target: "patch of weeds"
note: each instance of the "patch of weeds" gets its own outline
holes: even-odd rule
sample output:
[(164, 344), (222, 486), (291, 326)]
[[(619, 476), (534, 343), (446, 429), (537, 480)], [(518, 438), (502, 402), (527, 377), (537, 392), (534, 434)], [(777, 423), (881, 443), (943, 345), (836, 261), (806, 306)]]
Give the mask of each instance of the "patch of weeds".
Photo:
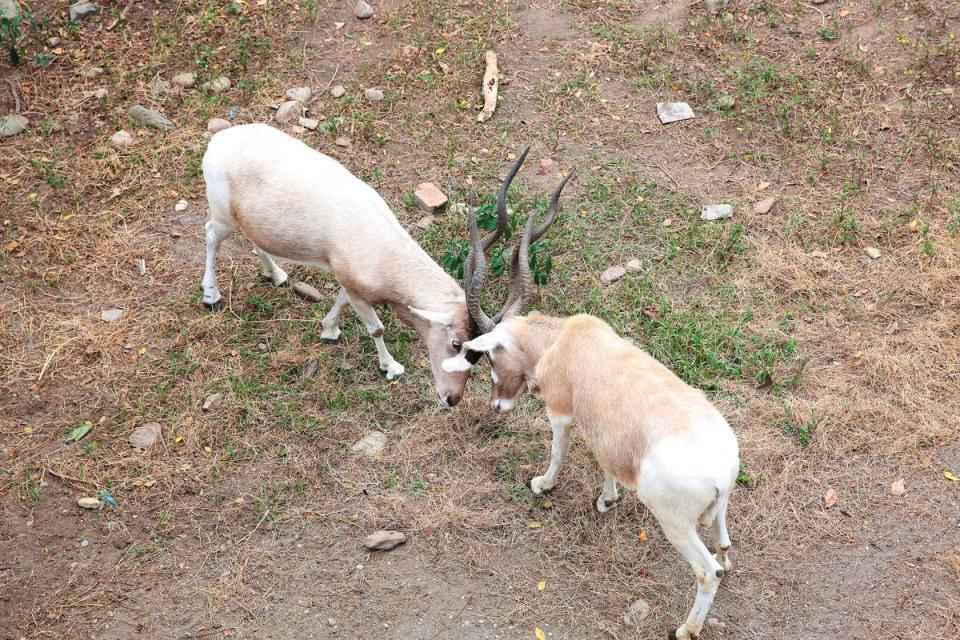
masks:
[(827, 240), (833, 245), (851, 245), (857, 242), (860, 236), (862, 229), (861, 225), (852, 214), (844, 209), (836, 211), (826, 221), (827, 231)]
[(514, 484), (508, 488), (507, 493), (511, 502), (517, 504), (525, 504), (529, 507), (533, 507), (538, 506), (538, 496), (532, 492), (526, 484)]
[(30, 159), (28, 164), (32, 167), (39, 170), (39, 178), (55, 189), (62, 187), (67, 183), (67, 176), (62, 172), (57, 161), (53, 161), (42, 158), (40, 159)]
[(413, 479), (407, 483), (406, 487), (407, 489), (416, 493), (422, 493), (428, 489), (427, 484), (425, 480), (418, 474), (414, 474)]
[(794, 436), (799, 444), (804, 447), (809, 445), (812, 435), (817, 425), (818, 419), (814, 416), (804, 420), (797, 416), (792, 406), (786, 404), (784, 418), (778, 420), (777, 425), (788, 433)]
[(269, 493), (265, 492), (258, 495), (252, 493), (251, 497), (255, 505), (255, 515), (258, 522), (264, 522), (269, 528), (273, 528), (279, 520), (279, 515), (276, 510), (284, 503), (284, 496), (281, 491), (277, 490)]
[(837, 40), (840, 36), (840, 23), (834, 18), (829, 26), (825, 25), (817, 29), (817, 33), (823, 40), (830, 41)]
[(25, 475), (24, 488), (24, 496), (27, 501), (31, 503), (40, 503), (43, 498), (43, 494), (39, 478), (28, 470)]
[(755, 487), (757, 483), (757, 479), (746, 470), (745, 466), (741, 463), (738, 475), (736, 480), (738, 484), (746, 488), (751, 489)]

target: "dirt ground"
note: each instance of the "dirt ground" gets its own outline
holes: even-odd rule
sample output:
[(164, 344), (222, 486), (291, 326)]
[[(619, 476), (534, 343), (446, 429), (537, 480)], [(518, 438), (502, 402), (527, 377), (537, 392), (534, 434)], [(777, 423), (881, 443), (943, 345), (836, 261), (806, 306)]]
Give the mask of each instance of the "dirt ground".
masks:
[[(598, 314), (709, 394), (737, 432), (743, 465), (729, 515), (735, 569), (722, 583), (702, 638), (960, 638), (960, 43), (960, 7), (954, 2), (731, 2), (715, 16), (702, 4), (681, 1), (375, 2), (372, 20), (356, 20), (352, 1), (102, 1), (100, 13), (70, 23), (65, 2), (25, 1), (19, 66), (0, 61), (0, 117), (20, 110), (31, 125), (0, 147), (0, 638), (376, 638), (431, 640), (547, 637), (553, 640), (661, 638), (687, 615), (695, 591), (692, 573), (633, 495), (607, 515), (592, 509), (603, 478), (586, 448), (575, 445), (556, 491), (544, 500), (524, 484), (548, 463), (549, 432), (540, 402), (528, 398), (508, 417), (488, 411), (488, 373), (477, 370), (462, 404), (450, 411), (436, 406), (423, 345), (385, 309), (386, 342), (408, 373), (400, 382), (384, 382), (362, 325), (346, 313), (341, 346), (323, 345), (317, 325), (336, 293), (330, 276), (297, 266), (289, 271), (329, 297), (317, 305), (262, 280), (248, 243), (234, 236), (221, 251), (219, 281), (227, 308), (213, 314), (199, 308), (206, 203), (199, 167), (211, 117), (273, 122), (273, 109), (290, 87), (313, 87), (308, 115), (321, 121), (316, 132), (285, 124), (283, 129), (336, 158), (376, 188), (437, 261), (459, 254), (465, 219), (452, 208), (424, 229), (411, 192), (430, 179), (458, 202), (488, 203), (512, 157), (533, 147), (510, 195), (514, 210), (540, 204), (567, 168), (578, 168), (546, 247), (555, 266), (531, 307), (554, 314)], [(502, 99), (492, 120), (477, 124), (484, 52), (499, 52)], [(177, 125), (167, 134), (136, 126), (125, 113), (136, 102), (161, 111)], [(359, 541), (381, 528), (402, 530), (408, 542), (391, 552), (368, 554)], [(656, 118), (655, 103), (689, 101), (696, 118), (664, 127)], [(349, 448), (373, 428), (385, 432), (388, 444), (379, 458), (356, 457)], [(129, 447), (127, 435), (149, 421), (161, 423), (161, 439), (145, 452)], [(603, 269), (637, 258), (643, 267), (608, 286), (598, 280)], [(732, 220), (701, 221), (700, 208), (719, 201), (735, 205)], [(648, 601), (652, 613), (632, 628), (621, 618), (638, 597)], [(163, 83), (184, 71), (197, 74), (197, 88), (181, 89)], [(117, 505), (82, 511), (76, 499), (107, 496)], [(200, 86), (223, 74), (232, 86), (220, 94)], [(202, 401), (223, 392), (222, 407), (204, 413)], [(134, 135), (127, 147), (109, 142), (119, 128)], [(381, 103), (363, 98), (369, 86), (385, 91)], [(108, 323), (99, 314), (116, 307), (125, 315)], [(67, 435), (83, 424), (92, 428), (75, 443)], [(753, 208), (767, 197), (777, 201), (767, 214)]]

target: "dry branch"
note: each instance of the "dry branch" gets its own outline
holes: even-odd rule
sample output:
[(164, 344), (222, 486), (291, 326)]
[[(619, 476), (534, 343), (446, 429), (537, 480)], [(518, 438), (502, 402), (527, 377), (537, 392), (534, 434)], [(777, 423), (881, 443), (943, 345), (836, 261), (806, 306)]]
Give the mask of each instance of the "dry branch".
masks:
[(484, 97), (484, 106), (481, 112), (477, 117), (477, 122), (484, 122), (492, 116), (497, 106), (498, 76), (497, 56), (495, 52), (488, 50), (485, 55), (486, 63), (486, 68), (483, 79), (483, 84), (482, 89)]

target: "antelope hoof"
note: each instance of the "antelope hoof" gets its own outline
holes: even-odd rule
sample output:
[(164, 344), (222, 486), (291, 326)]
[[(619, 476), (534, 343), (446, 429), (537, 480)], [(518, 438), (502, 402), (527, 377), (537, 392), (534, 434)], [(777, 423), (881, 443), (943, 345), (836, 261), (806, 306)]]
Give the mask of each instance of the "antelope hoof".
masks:
[(405, 371), (404, 367), (398, 363), (394, 362), (387, 364), (386, 368), (381, 366), (380, 370), (382, 374), (384, 374), (387, 380), (391, 381), (397, 379), (403, 375)]
[(320, 337), (322, 342), (329, 345), (340, 344), (342, 335), (338, 327), (335, 327), (330, 330), (324, 329), (321, 333)]
[(336, 345), (341, 343), (341, 338), (339, 335), (335, 337), (321, 337), (321, 342), (328, 345)]
[(529, 486), (532, 492), (536, 495), (541, 495), (549, 493), (554, 489), (554, 486), (545, 486), (545, 476), (535, 476), (529, 482)]
[(676, 630), (668, 632), (668, 640), (698, 640), (699, 636), (698, 634), (693, 634), (686, 631), (685, 627), (681, 627)]
[(211, 302), (204, 300), (201, 305), (208, 311), (218, 311), (223, 308), (223, 302), (221, 298)]
[(602, 495), (598, 497), (596, 503), (596, 507), (597, 511), (601, 513), (605, 513), (612, 510), (618, 505), (620, 498), (618, 497), (611, 500), (607, 499)]

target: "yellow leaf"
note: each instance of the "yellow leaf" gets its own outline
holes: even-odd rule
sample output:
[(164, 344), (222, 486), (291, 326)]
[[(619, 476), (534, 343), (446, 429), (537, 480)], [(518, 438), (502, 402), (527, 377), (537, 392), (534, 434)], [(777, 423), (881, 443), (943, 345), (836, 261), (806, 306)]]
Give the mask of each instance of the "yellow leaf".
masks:
[(646, 530), (642, 528), (640, 531), (639, 536), (639, 542), (640, 544), (644, 544), (647, 540), (647, 535)]
[(554, 507), (554, 502), (551, 500), (544, 500), (541, 506), (545, 509), (550, 509)]
[(539, 627), (535, 627), (535, 635), (537, 639), (538, 640), (546, 640), (546, 636), (544, 632)]
[(182, 435), (177, 435), (175, 438), (175, 442), (178, 443), (183, 441), (184, 440), (184, 436)]
[(445, 47), (441, 47), (435, 50), (436, 55), (440, 55), (444, 53), (446, 49)]
[(26, 434), (32, 434), (33, 432), (33, 428), (31, 427), (25, 427), (22, 431)]
[(546, 586), (546, 582), (544, 580), (540, 580), (537, 585), (537, 589), (540, 593), (544, 591)]
[(528, 528), (535, 529), (540, 528), (542, 527), (542, 523), (538, 521), (532, 521), (527, 524)]
[(138, 349), (138, 354), (141, 355), (142, 355), (146, 353), (146, 348), (144, 347), (142, 347)]
[(950, 471), (944, 471), (944, 477), (949, 480), (952, 481), (956, 482), (958, 481), (958, 477)]
[(205, 452), (209, 454), (210, 453), (212, 453), (212, 448), (208, 446), (205, 446), (204, 449)]

